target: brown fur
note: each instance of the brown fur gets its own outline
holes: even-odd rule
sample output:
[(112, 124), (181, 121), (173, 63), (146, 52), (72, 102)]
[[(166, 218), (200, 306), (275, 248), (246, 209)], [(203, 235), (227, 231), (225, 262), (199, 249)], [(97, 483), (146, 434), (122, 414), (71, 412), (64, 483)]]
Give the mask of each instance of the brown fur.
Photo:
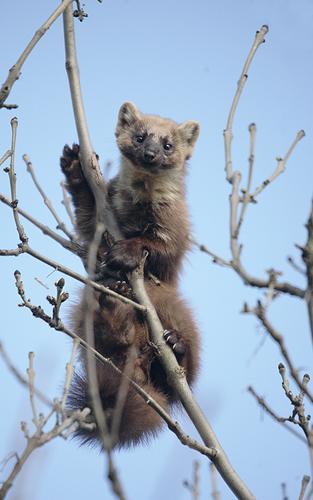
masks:
[[(101, 253), (104, 263), (102, 275), (103, 284), (126, 294), (130, 293), (128, 285), (112, 278), (112, 270), (127, 281), (126, 274), (137, 266), (145, 249), (149, 252), (145, 270), (147, 274), (146, 289), (167, 332), (165, 338), (172, 347), (178, 361), (185, 369), (188, 382), (192, 383), (197, 372), (199, 347), (198, 334), (190, 310), (177, 293), (177, 280), (183, 256), (188, 248), (189, 225), (184, 186), (186, 159), (189, 158), (198, 135), (198, 123), (189, 121), (179, 126), (171, 120), (143, 114), (131, 103), (125, 103), (120, 109), (116, 131), (117, 143), (121, 152), (120, 172), (108, 185), (108, 200), (117, 220), (124, 239), (111, 244), (107, 239), (102, 242)], [(95, 292), (94, 332), (96, 349), (105, 356), (109, 356), (120, 369), (124, 369), (130, 345), (136, 346), (137, 357), (132, 377), (166, 410), (177, 399), (167, 382), (165, 374), (149, 342), (147, 326), (141, 314), (130, 306)], [(87, 246), (93, 237), (95, 221), (94, 198), (81, 170), (78, 146), (74, 145), (72, 149), (65, 145), (60, 164), (67, 180), (67, 187), (72, 196), (76, 217), (77, 233)], [(119, 430), (119, 446), (134, 444), (157, 432), (162, 423), (161, 419), (131, 387), (128, 392)], [(110, 426), (110, 418), (116, 403), (120, 379), (109, 365), (103, 365), (99, 363), (97, 369), (101, 399)], [(71, 390), (69, 402), (71, 408), (80, 408), (90, 405), (86, 376), (76, 377)], [(84, 338), (83, 320), (85, 307), (83, 300), (73, 316), (75, 331)], [(97, 432), (79, 431), (83, 441), (98, 441)], [(160, 285), (147, 278), (150, 272), (161, 281)]]

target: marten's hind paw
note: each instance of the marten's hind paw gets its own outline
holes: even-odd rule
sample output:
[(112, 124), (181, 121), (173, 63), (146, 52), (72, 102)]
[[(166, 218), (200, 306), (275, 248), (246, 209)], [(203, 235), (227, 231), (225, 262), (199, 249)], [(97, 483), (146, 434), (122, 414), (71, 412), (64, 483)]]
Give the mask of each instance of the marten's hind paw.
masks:
[(186, 347), (181, 335), (178, 331), (174, 329), (168, 330), (167, 329), (163, 331), (163, 336), (165, 340), (170, 346), (175, 354), (180, 356), (184, 355), (186, 351)]

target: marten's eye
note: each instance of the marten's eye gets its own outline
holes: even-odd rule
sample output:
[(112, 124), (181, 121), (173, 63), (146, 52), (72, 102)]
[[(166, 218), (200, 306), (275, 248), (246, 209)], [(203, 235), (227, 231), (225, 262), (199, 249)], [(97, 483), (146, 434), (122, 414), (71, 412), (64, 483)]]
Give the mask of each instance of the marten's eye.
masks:
[(142, 143), (144, 141), (144, 137), (141, 135), (137, 135), (135, 138), (136, 142), (138, 143)]
[(163, 146), (166, 151), (170, 151), (172, 148), (172, 144), (168, 143), (165, 143), (164, 146)]

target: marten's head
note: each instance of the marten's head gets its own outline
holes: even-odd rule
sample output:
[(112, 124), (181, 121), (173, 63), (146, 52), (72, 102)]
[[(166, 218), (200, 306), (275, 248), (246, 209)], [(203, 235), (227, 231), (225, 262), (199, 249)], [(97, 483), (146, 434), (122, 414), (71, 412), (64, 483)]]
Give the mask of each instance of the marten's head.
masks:
[(195, 121), (187, 121), (179, 125), (172, 120), (153, 115), (147, 115), (140, 112), (133, 103), (127, 102), (120, 107), (116, 132), (117, 143), (122, 154), (131, 162), (134, 167), (152, 174), (169, 169), (182, 169), (186, 161), (191, 155), (195, 143), (199, 134), (199, 124)]

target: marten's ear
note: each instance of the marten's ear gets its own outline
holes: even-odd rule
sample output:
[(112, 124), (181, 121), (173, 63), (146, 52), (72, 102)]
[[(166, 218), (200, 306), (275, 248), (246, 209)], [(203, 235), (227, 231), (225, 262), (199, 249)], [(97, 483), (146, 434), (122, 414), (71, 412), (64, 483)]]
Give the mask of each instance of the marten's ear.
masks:
[(135, 122), (139, 120), (141, 116), (140, 112), (134, 104), (130, 102), (125, 102), (121, 107), (119, 111), (118, 118), (117, 128), (124, 128), (132, 126)]
[(178, 131), (180, 134), (184, 142), (192, 149), (199, 135), (200, 127), (199, 128), (199, 123), (195, 121), (187, 121), (178, 126)]

